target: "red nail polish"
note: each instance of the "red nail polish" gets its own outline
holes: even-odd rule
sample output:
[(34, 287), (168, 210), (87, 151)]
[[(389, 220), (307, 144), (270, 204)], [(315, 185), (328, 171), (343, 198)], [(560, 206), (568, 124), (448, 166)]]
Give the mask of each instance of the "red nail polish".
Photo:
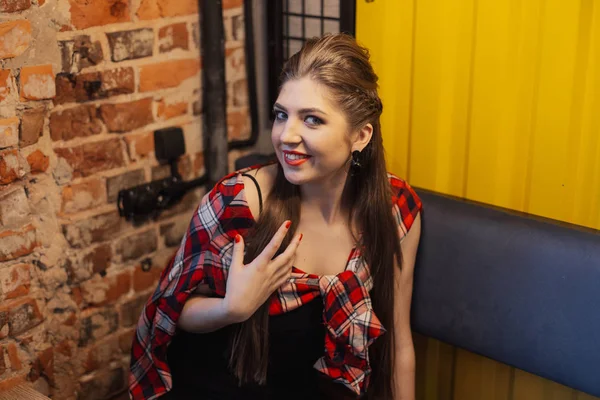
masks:
[(241, 237), (238, 233), (235, 237), (235, 242), (238, 243), (241, 241)]
[(299, 239), (299, 241), (301, 241), (303, 237), (303, 235), (301, 232)]
[(287, 221), (285, 225), (287, 229), (289, 229), (291, 225), (291, 221)]

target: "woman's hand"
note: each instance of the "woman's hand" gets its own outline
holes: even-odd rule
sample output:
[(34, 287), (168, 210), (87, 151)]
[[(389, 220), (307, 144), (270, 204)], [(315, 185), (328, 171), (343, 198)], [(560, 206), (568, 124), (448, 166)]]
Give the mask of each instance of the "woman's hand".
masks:
[(232, 260), (227, 280), (226, 293), (223, 303), (226, 312), (234, 322), (241, 322), (250, 318), (259, 307), (266, 302), (273, 292), (285, 283), (290, 276), (295, 258), (296, 250), (302, 237), (301, 233), (293, 239), (285, 251), (273, 259), (289, 230), (290, 222), (286, 221), (279, 229), (260, 255), (247, 265), (243, 265), (244, 253), (244, 241), (240, 235), (236, 235)]

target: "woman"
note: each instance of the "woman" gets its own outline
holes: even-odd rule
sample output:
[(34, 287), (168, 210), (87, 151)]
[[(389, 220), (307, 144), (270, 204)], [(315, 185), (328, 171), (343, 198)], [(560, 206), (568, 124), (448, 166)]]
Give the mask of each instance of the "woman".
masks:
[(341, 34), (310, 40), (284, 66), (281, 89), (274, 109), (275, 119), (271, 134), (278, 162), (248, 169), (223, 178), (201, 202), (177, 254), (160, 278), (159, 286), (142, 313), (132, 348), (130, 392), (133, 399), (309, 399), (414, 399), (414, 350), (409, 322), (413, 270), (420, 233), (420, 200), (407, 183), (386, 172), (380, 124), (382, 106), (377, 93), (377, 78), (369, 62), (369, 53), (349, 36)]

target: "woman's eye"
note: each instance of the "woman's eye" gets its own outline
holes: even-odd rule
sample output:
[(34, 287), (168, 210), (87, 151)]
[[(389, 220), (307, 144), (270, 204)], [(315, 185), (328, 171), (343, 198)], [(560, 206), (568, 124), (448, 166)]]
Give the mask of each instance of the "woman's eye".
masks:
[(276, 121), (282, 121), (287, 119), (287, 114), (281, 111), (274, 110), (273, 113)]
[(309, 125), (318, 126), (323, 124), (323, 120), (320, 119), (320, 118), (313, 116), (308, 116), (305, 118), (305, 122), (309, 124)]

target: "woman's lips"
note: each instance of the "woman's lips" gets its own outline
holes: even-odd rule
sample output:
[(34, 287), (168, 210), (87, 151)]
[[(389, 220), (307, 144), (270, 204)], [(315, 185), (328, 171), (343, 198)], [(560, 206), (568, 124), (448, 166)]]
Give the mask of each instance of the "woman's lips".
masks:
[(285, 151), (283, 152), (284, 156), (284, 160), (288, 165), (293, 166), (298, 166), (302, 164), (308, 160), (311, 156), (302, 153)]

